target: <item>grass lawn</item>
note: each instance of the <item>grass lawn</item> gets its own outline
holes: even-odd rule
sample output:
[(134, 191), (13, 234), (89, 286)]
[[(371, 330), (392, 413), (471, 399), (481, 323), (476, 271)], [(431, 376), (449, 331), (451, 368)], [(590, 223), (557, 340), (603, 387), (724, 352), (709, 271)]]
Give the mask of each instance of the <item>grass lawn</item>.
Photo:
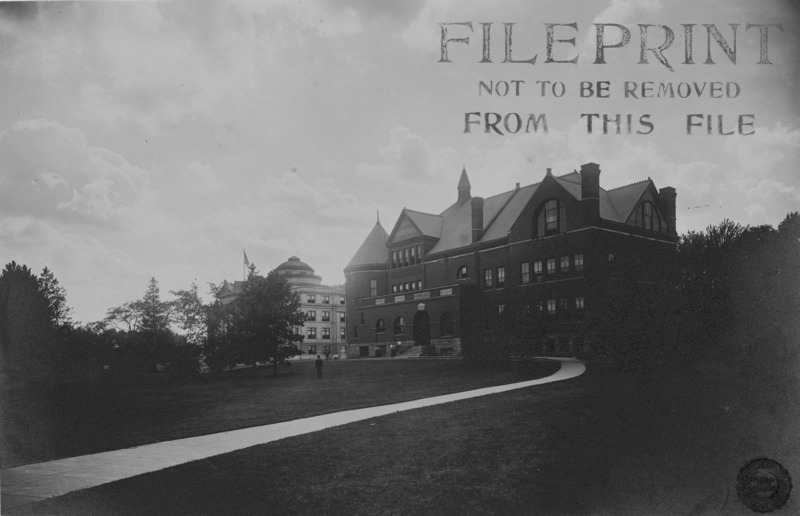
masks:
[(459, 360), (421, 360), (375, 360), (325, 361), (323, 380), (317, 380), (313, 361), (294, 362), (291, 367), (280, 367), (278, 376), (273, 376), (271, 368), (243, 369), (219, 375), (205, 375), (190, 383), (163, 380), (134, 383), (80, 383), (64, 385), (37, 385), (0, 390), (2, 413), (2, 439), (0, 443), (0, 464), (2, 468), (259, 425), (349, 409), (386, 404), (535, 378), (550, 374), (557, 365), (550, 364), (542, 369), (487, 373), (476, 372)]
[[(765, 455), (781, 462), (795, 478), (800, 478), (800, 408), (796, 381), (752, 378), (726, 370), (710, 370), (700, 366), (676, 376), (638, 372), (614, 373), (590, 366), (586, 374), (576, 379), (386, 416), (235, 452), (12, 509), (9, 514), (558, 514), (753, 514), (738, 502), (733, 484), (741, 466), (751, 459)], [(799, 514), (800, 504), (792, 498), (777, 514)]]

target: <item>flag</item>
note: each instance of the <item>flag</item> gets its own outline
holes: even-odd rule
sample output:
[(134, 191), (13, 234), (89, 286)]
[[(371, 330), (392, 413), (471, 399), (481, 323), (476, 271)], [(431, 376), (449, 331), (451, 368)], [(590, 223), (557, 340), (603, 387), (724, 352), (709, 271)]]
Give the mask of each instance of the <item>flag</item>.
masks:
[(243, 255), (244, 265), (249, 267), (250, 263), (247, 256), (245, 251), (243, 249)]

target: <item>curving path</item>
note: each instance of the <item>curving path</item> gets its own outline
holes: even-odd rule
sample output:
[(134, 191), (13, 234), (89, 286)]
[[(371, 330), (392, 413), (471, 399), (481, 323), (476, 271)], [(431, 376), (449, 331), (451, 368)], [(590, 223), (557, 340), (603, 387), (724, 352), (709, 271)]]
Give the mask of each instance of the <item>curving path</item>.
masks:
[(0, 470), (0, 503), (5, 508), (62, 495), (69, 492), (94, 486), (261, 444), (398, 412), (514, 390), (573, 378), (582, 375), (586, 369), (584, 363), (576, 359), (551, 358), (561, 363), (561, 368), (553, 375), (540, 379), (472, 390), (393, 404), (338, 412), (267, 425), (169, 441), (113, 451), (62, 459)]

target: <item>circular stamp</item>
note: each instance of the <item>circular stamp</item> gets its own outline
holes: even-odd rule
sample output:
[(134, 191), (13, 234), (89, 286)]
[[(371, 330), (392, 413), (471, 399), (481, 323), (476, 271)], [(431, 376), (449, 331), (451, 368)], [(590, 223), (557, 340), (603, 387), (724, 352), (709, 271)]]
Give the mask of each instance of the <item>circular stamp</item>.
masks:
[(776, 461), (766, 458), (759, 458), (751, 461), (741, 468), (736, 483), (737, 494), (742, 503), (755, 512), (764, 513), (771, 512), (783, 506), (789, 498), (792, 487), (791, 477), (786, 469)]

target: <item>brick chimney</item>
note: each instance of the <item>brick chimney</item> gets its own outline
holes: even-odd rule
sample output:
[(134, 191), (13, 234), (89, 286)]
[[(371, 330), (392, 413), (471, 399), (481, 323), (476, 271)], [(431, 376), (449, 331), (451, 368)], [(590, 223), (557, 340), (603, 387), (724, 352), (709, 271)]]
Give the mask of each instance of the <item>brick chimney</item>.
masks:
[(666, 216), (670, 234), (677, 235), (676, 222), (676, 189), (672, 187), (664, 187), (659, 190), (659, 193), (665, 208)]
[(600, 218), (600, 191), (599, 182), (600, 168), (598, 164), (591, 162), (580, 166), (581, 186), (581, 195), (582, 199), (581, 203), (584, 209), (586, 223), (592, 225), (598, 222)]
[(472, 238), (473, 243), (479, 241), (484, 232), (484, 222), (483, 217), (484, 199), (481, 197), (472, 197), (470, 200), (471, 204)]

